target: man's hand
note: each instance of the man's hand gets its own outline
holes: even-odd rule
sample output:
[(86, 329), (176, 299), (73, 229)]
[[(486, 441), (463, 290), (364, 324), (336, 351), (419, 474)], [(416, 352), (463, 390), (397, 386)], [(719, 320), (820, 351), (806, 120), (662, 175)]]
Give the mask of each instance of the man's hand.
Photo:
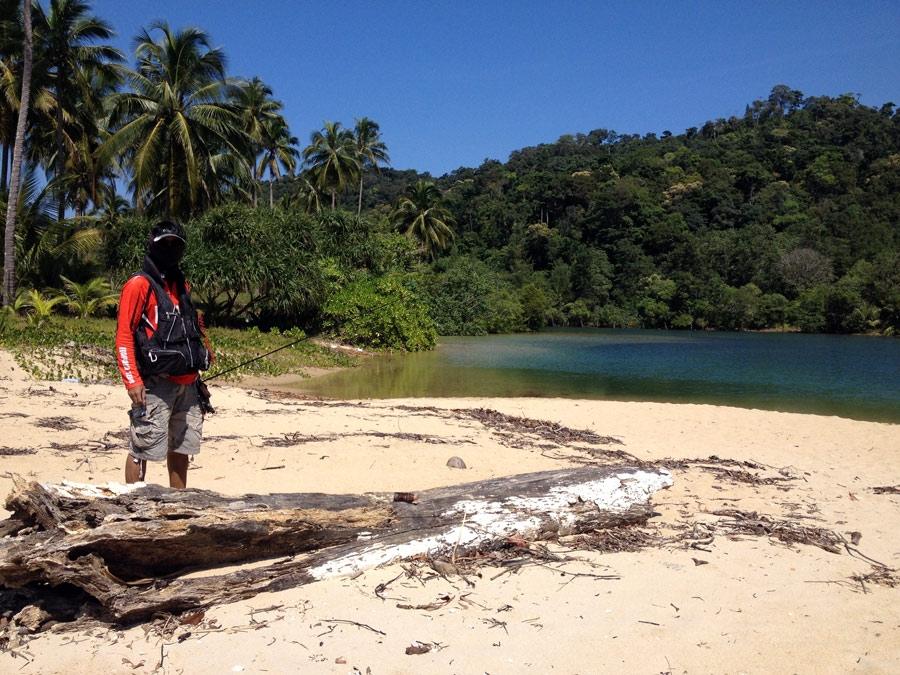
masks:
[(127, 389), (128, 394), (134, 406), (146, 406), (146, 397), (145, 388), (143, 384)]

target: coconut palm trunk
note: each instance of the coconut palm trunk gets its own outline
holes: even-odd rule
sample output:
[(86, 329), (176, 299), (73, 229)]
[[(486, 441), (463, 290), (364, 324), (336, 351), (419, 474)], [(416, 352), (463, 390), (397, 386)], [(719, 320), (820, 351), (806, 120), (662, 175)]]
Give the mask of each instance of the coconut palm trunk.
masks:
[[(56, 119), (55, 140), (56, 147), (55, 176), (57, 179), (61, 179), (65, 172), (65, 165), (66, 161), (63, 125), (64, 121), (61, 100), (60, 85), (57, 85), (57, 102), (55, 114)], [(57, 198), (57, 221), (60, 222), (64, 220), (65, 214), (65, 206), (66, 196), (61, 184)]]
[(381, 139), (379, 124), (366, 117), (355, 120), (354, 141), (356, 156), (359, 166), (359, 188), (357, 217), (361, 215), (364, 182), (364, 173), (367, 168), (372, 168), (377, 174), (379, 163), (387, 163), (389, 159), (386, 146)]
[(0, 160), (0, 192), (5, 192), (7, 188), (8, 172), (8, 168), (10, 156), (10, 145), (4, 141), (2, 151), (2, 160)]
[(24, 30), (22, 88), (13, 152), (10, 187), (9, 191), (4, 238), (4, 258), (3, 303), (5, 307), (11, 305), (14, 299), (16, 290), (15, 261), (15, 230), (17, 206), (28, 112), (30, 103), (32, 62), (32, 31), (31, 16), (32, 0), (23, 0), (23, 24)]
[(258, 202), (259, 184), (257, 163), (254, 159), (250, 174), (252, 181), (252, 195), (251, 193), (252, 206), (255, 210), (258, 206)]

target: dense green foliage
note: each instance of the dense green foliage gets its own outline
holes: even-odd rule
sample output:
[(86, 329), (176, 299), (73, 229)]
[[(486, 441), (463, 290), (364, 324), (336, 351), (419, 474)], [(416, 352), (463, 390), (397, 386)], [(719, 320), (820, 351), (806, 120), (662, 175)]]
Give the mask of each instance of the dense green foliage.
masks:
[(324, 311), (326, 328), (333, 329), (355, 344), (369, 345), (378, 348), (396, 348), (411, 351), (430, 349), (435, 345), (437, 336), (434, 323), (428, 315), (413, 288), (400, 277), (386, 276), (370, 279), (364, 278), (353, 282), (340, 290), (325, 304)]
[[(503, 288), (508, 304), (520, 306), (526, 326), (575, 325), (748, 329), (791, 325), (806, 331), (898, 331), (900, 322), (900, 118), (891, 103), (876, 109), (862, 105), (852, 96), (803, 98), (800, 93), (779, 85), (767, 100), (752, 103), (743, 118), (718, 119), (681, 135), (633, 136), (598, 130), (514, 152), (505, 164), (489, 160), (477, 169), (460, 169), (436, 181), (455, 224), (456, 236), (452, 254), (469, 262), (433, 264), (426, 287), (432, 295), (428, 302), (442, 332), (480, 333), (494, 312), (481, 296), (465, 313), (446, 304), (449, 286), (463, 297), (473, 289)], [(369, 196), (398, 195), (422, 177), (414, 174), (384, 171)], [(459, 270), (465, 267), (481, 279), (463, 280)]]
[[(368, 220), (346, 212), (330, 211), (313, 216), (296, 209), (260, 208), (234, 203), (214, 208), (187, 223), (188, 247), (184, 265), (198, 302), (212, 323), (239, 325), (285, 326), (304, 325), (314, 329), (327, 328), (331, 333), (365, 346), (401, 349), (424, 349), (434, 345), (434, 331), (426, 310), (410, 289), (396, 281), (395, 275), (405, 275), (412, 269), (416, 257), (413, 245), (407, 238), (374, 227)], [(120, 281), (140, 268), (152, 219), (131, 216), (123, 218), (107, 239), (106, 254), (108, 267)], [(380, 316), (362, 317), (350, 310), (351, 305), (370, 314), (375, 311)]]

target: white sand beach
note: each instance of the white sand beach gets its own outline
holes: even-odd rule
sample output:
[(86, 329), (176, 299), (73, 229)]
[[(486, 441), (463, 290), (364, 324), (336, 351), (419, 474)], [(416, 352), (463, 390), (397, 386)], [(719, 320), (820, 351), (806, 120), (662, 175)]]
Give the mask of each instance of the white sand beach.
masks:
[[(858, 551), (890, 568), (900, 568), (900, 494), (876, 493), (874, 487), (900, 485), (900, 425), (716, 406), (542, 399), (434, 399), (316, 402), (231, 387), (212, 388), (217, 413), (206, 420), (204, 449), (190, 467), (189, 486), (227, 493), (408, 491), (568, 466), (587, 457), (579, 446), (536, 440), (525, 431), (498, 428), (450, 411), (480, 407), (517, 417), (543, 420), (620, 439), (619, 448), (642, 460), (718, 458), (751, 461), (763, 467), (744, 471), (776, 480), (754, 485), (693, 464), (673, 468), (674, 486), (652, 497), (657, 516), (644, 529), (659, 541), (637, 551), (605, 553), (550, 544), (566, 560), (522, 565), (513, 571), (485, 564), (477, 576), (444, 578), (414, 564), (398, 563), (207, 609), (196, 626), (168, 617), (127, 629), (95, 623), (74, 631), (61, 624), (36, 635), (15, 636), (0, 654), (0, 672), (65, 673), (491, 673), (766, 673), (897, 673), (900, 669), (900, 588), (851, 580), (876, 568), (847, 549), (835, 554), (809, 544), (789, 545), (763, 533), (728, 536), (720, 525), (712, 541), (696, 548), (683, 536), (697, 525), (729, 520), (715, 511), (739, 510), (841, 534), (860, 533)], [(118, 434), (126, 428), (127, 397), (122, 386), (32, 381), (6, 353), (0, 354), (0, 494), (9, 494), (13, 474), (38, 482), (74, 481), (100, 483), (122, 480), (125, 446)], [(152, 465), (147, 480), (163, 483), (163, 466)], [(464, 458), (466, 470), (446, 467), (451, 454)], [(426, 654), (405, 653), (415, 642), (429, 646)], [(296, 442), (282, 447), (269, 441), (293, 435)], [(437, 609), (403, 609), (433, 603)], [(374, 589), (391, 581), (380, 598)]]

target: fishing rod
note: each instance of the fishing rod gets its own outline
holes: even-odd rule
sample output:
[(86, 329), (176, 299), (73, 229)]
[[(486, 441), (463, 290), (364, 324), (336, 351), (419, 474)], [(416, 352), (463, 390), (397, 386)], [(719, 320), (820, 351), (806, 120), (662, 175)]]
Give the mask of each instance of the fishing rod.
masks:
[(215, 409), (211, 403), (211, 395), (206, 383), (212, 380), (264, 358), (309, 339), (314, 336), (307, 335), (301, 338), (297, 339), (268, 352), (248, 360), (237, 365), (214, 374), (206, 378), (198, 378), (195, 382), (199, 400), (200, 408), (204, 415), (208, 413), (215, 414)]
[(315, 336), (307, 335), (279, 347), (261, 355), (255, 357), (237, 365), (202, 379), (204, 383), (212, 380), (262, 359), (280, 351), (300, 343)]
[[(205, 383), (260, 360), (280, 351), (315, 337), (314, 335), (307, 335), (281, 346), (266, 353), (255, 357), (237, 365), (205, 378), (201, 378), (201, 382)], [(376, 306), (369, 311), (376, 311), (382, 309), (394, 303), (393, 300)]]

